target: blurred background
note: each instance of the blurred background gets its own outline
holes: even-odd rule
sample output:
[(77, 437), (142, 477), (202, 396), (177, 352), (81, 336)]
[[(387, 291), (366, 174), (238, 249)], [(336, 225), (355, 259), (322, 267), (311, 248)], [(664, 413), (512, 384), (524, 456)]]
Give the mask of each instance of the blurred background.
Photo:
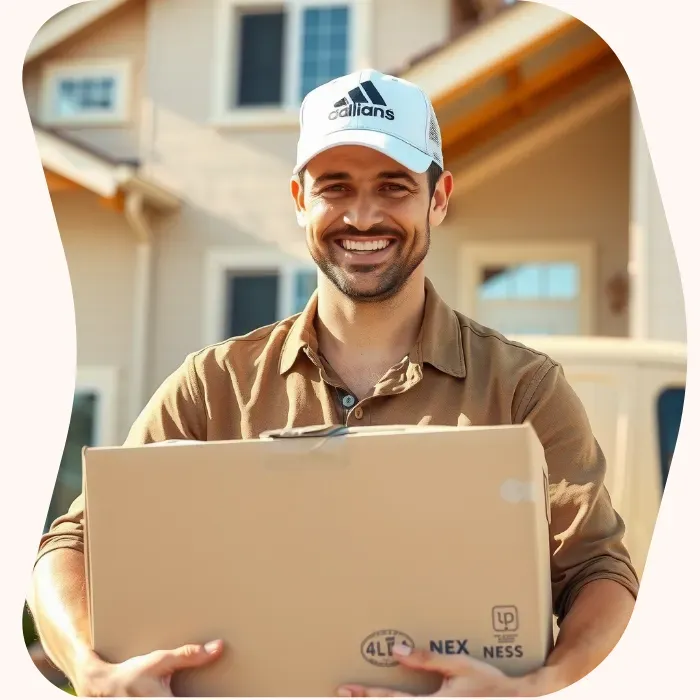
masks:
[[(288, 184), (295, 157), (300, 102), (309, 90), (339, 75), (368, 66), (417, 82), (432, 98), (441, 124), (446, 166), (455, 174), (456, 188), (447, 220), (434, 235), (426, 271), (443, 297), (455, 308), (512, 337), (521, 338), (559, 359), (585, 404), (609, 462), (609, 489), (630, 530), (629, 543), (641, 572), (680, 425), (685, 387), (685, 310), (677, 263), (647, 146), (627, 75), (610, 47), (591, 29), (561, 12), (535, 3), (495, 0), (89, 0), (63, 10), (41, 28), (26, 54), (23, 75), (25, 94), (70, 273), (76, 310), (78, 365), (72, 420), (45, 528), (69, 506), (81, 489), (81, 450), (84, 445), (119, 444), (154, 389), (193, 350), (297, 313), (316, 286), (316, 272), (295, 219)], [(40, 669), (58, 685), (65, 683), (46, 663), (25, 610), (25, 638)]]

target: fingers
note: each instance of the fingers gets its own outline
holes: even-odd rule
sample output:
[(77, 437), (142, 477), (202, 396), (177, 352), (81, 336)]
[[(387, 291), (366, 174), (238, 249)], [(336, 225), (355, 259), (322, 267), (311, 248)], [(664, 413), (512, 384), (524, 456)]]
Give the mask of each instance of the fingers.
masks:
[(394, 649), (395, 658), (405, 667), (413, 669), (441, 674), (445, 677), (466, 676), (473, 673), (484, 672), (491, 674), (500, 675), (500, 671), (486, 663), (465, 655), (455, 656), (442, 655), (419, 649), (412, 649), (403, 645), (397, 645)]
[(196, 645), (188, 644), (173, 650), (156, 652), (150, 655), (152, 663), (152, 669), (157, 673), (164, 676), (171, 674), (181, 669), (198, 667), (203, 666), (219, 658), (223, 650), (223, 643), (220, 639), (203, 645)]
[(373, 698), (386, 697), (412, 697), (411, 695), (385, 688), (369, 687), (354, 684), (341, 686), (337, 691), (337, 695), (341, 697), (369, 697)]

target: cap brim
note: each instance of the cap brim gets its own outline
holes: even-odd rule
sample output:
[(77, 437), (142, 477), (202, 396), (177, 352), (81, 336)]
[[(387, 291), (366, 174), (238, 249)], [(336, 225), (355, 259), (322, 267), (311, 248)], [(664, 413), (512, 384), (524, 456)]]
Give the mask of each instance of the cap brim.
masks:
[(392, 135), (366, 129), (349, 129), (326, 135), (318, 142), (317, 146), (310, 144), (304, 148), (294, 169), (293, 174), (297, 174), (300, 169), (304, 167), (316, 156), (335, 147), (353, 145), (367, 147), (384, 154), (412, 172), (423, 173), (428, 170), (433, 160), (431, 156)]

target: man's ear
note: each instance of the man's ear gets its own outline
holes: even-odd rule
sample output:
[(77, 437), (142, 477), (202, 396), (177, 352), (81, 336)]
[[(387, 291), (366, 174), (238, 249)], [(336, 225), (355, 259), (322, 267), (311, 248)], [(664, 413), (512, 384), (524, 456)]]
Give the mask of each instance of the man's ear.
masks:
[(437, 183), (431, 204), (429, 218), (431, 226), (436, 227), (440, 225), (445, 219), (447, 212), (449, 200), (453, 191), (454, 183), (452, 174), (448, 171), (444, 171)]
[(306, 215), (304, 189), (303, 185), (300, 180), (299, 176), (296, 175), (291, 178), (290, 185), (291, 193), (295, 204), (296, 216), (298, 225), (302, 228), (306, 228)]

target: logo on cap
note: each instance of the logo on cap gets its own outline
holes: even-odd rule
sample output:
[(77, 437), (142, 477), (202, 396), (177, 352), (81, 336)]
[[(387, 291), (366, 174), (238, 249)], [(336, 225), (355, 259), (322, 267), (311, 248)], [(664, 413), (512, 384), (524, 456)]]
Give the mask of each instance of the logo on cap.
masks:
[(347, 97), (343, 98), (334, 104), (334, 110), (329, 113), (329, 120), (334, 120), (341, 117), (372, 116), (394, 121), (395, 115), (394, 110), (387, 108), (386, 102), (374, 84), (370, 81), (365, 81), (348, 92)]

